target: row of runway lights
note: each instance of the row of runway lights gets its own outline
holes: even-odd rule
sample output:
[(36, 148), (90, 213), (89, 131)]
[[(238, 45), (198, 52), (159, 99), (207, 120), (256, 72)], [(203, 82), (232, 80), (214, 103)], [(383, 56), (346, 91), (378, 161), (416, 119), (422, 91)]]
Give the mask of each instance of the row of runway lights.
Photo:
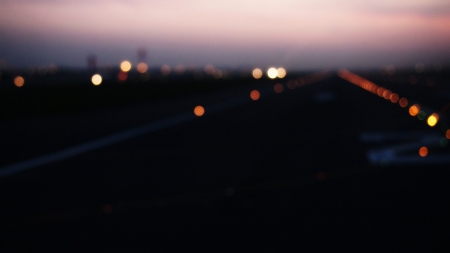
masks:
[[(340, 77), (372, 93), (384, 98), (384, 99), (389, 100), (393, 103), (397, 103), (404, 108), (408, 106), (408, 98), (400, 98), (399, 95), (383, 87), (377, 85), (357, 75), (346, 70), (342, 69), (337, 73)], [(425, 111), (421, 110), (420, 104), (414, 104), (410, 106), (408, 111), (411, 116), (417, 116), (419, 120), (423, 120), (427, 118), (427, 124), (431, 127), (435, 127), (439, 120), (439, 115), (436, 113), (432, 113), (428, 118)], [(441, 138), (440, 145), (443, 147), (447, 146), (450, 138), (450, 129), (443, 129), (445, 132), (445, 138)], [(419, 150), (419, 155), (423, 157), (428, 155), (428, 147), (421, 147)]]

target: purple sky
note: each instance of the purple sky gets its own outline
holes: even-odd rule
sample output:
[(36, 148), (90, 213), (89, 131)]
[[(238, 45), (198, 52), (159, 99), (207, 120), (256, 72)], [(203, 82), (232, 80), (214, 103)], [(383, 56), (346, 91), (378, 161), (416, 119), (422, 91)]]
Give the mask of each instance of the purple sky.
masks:
[(136, 51), (140, 46), (148, 50), (147, 62), (152, 66), (186, 64), (204, 65), (209, 63), (221, 66), (283, 66), (290, 69), (349, 67), (374, 67), (390, 64), (411, 66), (417, 63), (448, 62), (450, 53), (450, 0), (378, 0), (374, 1), (346, 0), (273, 0), (227, 0), (223, 1), (189, 0), (158, 0), (154, 1), (132, 0), (0, 0), (0, 59), (6, 60), (9, 65), (26, 67), (53, 64), (77, 67), (85, 67), (87, 55), (94, 53), (98, 57), (99, 65), (117, 65), (124, 59), (137, 63)]

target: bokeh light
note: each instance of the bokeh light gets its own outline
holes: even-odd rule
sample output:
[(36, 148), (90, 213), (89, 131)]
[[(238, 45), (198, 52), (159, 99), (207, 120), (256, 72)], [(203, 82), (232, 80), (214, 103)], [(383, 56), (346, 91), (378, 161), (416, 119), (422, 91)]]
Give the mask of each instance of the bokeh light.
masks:
[(437, 123), (439, 119), (439, 115), (435, 113), (433, 113), (433, 114), (429, 116), (427, 120), (427, 123), (430, 127), (434, 127)]
[(419, 155), (423, 157), (427, 156), (428, 154), (428, 148), (426, 147), (421, 147), (419, 150)]
[(166, 65), (163, 65), (160, 70), (161, 70), (161, 74), (166, 76), (170, 74), (171, 70), (170, 66)]
[(278, 76), (278, 72), (277, 69), (273, 68), (269, 68), (267, 72), (267, 76), (272, 79), (274, 79)]
[(274, 90), (276, 93), (280, 93), (283, 92), (284, 88), (282, 84), (280, 83), (278, 83), (274, 85)]
[(130, 62), (128, 61), (124, 61), (120, 64), (120, 68), (123, 72), (127, 72), (130, 71), (132, 66)]
[(417, 115), (419, 120), (424, 120), (427, 116), (426, 112), (422, 110), (417, 114), (419, 115)]
[(446, 138), (449, 139), (450, 139), (450, 129), (446, 131)]
[(390, 101), (393, 103), (397, 103), (399, 101), (399, 97), (398, 94), (394, 93), (393, 92), (390, 96)]
[(136, 66), (138, 72), (142, 74), (146, 72), (147, 72), (148, 68), (148, 65), (146, 63), (142, 62), (138, 64), (137, 67)]
[(102, 82), (102, 78), (100, 74), (94, 74), (91, 79), (91, 81), (93, 84), (93, 85), (97, 86), (101, 84)]
[(210, 75), (213, 74), (215, 69), (213, 65), (209, 64), (205, 66), (204, 69), (205, 73)]
[(287, 74), (285, 69), (281, 67), (277, 69), (277, 77), (280, 78), (284, 78), (286, 75)]
[(20, 87), (22, 87), (23, 86), (25, 81), (23, 77), (21, 76), (17, 76), (16, 78), (15, 76), (14, 82), (15, 86)]
[(420, 110), (420, 106), (417, 104), (412, 105), (409, 109), (409, 113), (411, 116), (415, 116), (418, 115), (418, 114)]
[(203, 107), (199, 105), (200, 106), (196, 106), (194, 109), (194, 113), (195, 115), (200, 117), (200, 116), (204, 115), (205, 111), (204, 107)]
[(404, 107), (408, 106), (408, 100), (405, 98), (401, 98), (399, 101), (399, 105), (402, 107)]
[(250, 95), (251, 99), (256, 101), (257, 100), (260, 98), (260, 92), (258, 90), (254, 90), (252, 91), (251, 91)]
[(252, 72), (252, 76), (256, 79), (260, 79), (262, 77), (263, 73), (261, 69), (257, 68), (255, 68)]
[(122, 81), (126, 81), (128, 77), (128, 74), (126, 72), (120, 71), (118, 74), (118, 80), (124, 82)]

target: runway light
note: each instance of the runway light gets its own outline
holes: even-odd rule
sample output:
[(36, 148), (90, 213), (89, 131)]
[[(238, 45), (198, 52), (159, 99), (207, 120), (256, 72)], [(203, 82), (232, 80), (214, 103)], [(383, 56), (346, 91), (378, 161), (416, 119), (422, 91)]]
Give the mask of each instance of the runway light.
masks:
[(251, 91), (250, 95), (251, 99), (256, 101), (257, 100), (260, 98), (260, 92), (258, 90), (254, 90), (252, 91)]
[(430, 127), (434, 127), (437, 123), (439, 119), (439, 115), (435, 113), (434, 113), (428, 117), (427, 122)]
[(194, 113), (195, 115), (200, 117), (200, 116), (204, 115), (205, 112), (204, 107), (203, 107), (199, 105), (200, 106), (196, 106), (194, 109)]
[(256, 68), (252, 71), (252, 75), (255, 79), (259, 79), (261, 78), (263, 74), (261, 69), (257, 68)]
[(423, 157), (427, 156), (428, 152), (428, 151), (427, 147), (421, 147), (419, 150), (419, 154), (422, 158)]
[(142, 62), (138, 64), (137, 67), (136, 66), (138, 72), (142, 74), (146, 72), (147, 72), (148, 68), (148, 65), (146, 63)]
[(409, 109), (409, 113), (411, 116), (415, 116), (418, 115), (418, 114), (420, 110), (420, 106), (417, 104), (412, 105)]
[(274, 91), (277, 93), (281, 93), (284, 89), (282, 84), (280, 83), (278, 83), (274, 85)]
[(120, 64), (120, 68), (123, 72), (127, 72), (130, 71), (132, 66), (130, 62), (128, 61), (124, 61)]
[(284, 78), (286, 75), (287, 74), (285, 69), (281, 67), (277, 69), (277, 77), (280, 78)]
[(97, 86), (101, 84), (102, 83), (102, 79), (101, 75), (97, 74), (94, 74), (91, 79), (91, 81), (93, 84), (93, 85)]
[(399, 101), (399, 105), (402, 107), (406, 107), (408, 104), (408, 100), (405, 98), (401, 98)]
[(275, 79), (277, 77), (278, 73), (277, 69), (273, 68), (269, 68), (267, 72), (267, 76), (272, 79)]
[(23, 86), (25, 81), (23, 77), (19, 76), (17, 76), (16, 78), (15, 76), (14, 82), (15, 86), (20, 87), (22, 87)]

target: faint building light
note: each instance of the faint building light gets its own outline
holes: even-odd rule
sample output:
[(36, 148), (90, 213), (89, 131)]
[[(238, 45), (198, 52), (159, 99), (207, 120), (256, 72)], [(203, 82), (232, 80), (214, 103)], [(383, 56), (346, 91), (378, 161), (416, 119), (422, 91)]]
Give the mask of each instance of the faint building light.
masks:
[(267, 76), (271, 79), (275, 79), (277, 77), (278, 73), (277, 69), (273, 68), (269, 68), (267, 72)]
[(25, 81), (23, 77), (21, 76), (17, 76), (16, 78), (15, 76), (14, 82), (15, 86), (20, 87), (22, 87), (23, 86)]
[(285, 69), (281, 67), (277, 69), (277, 77), (280, 78), (284, 78), (286, 75), (287, 74)]
[(405, 98), (401, 98), (399, 101), (399, 105), (402, 107), (404, 107), (408, 106), (408, 100)]
[(210, 75), (213, 74), (215, 69), (213, 65), (209, 64), (205, 66), (204, 69), (205, 73)]
[(419, 113), (420, 109), (420, 106), (417, 104), (412, 105), (409, 109), (409, 113), (411, 116), (415, 116)]
[(262, 77), (263, 73), (261, 69), (257, 68), (255, 68), (252, 72), (252, 76), (256, 79), (260, 79)]
[(421, 147), (419, 150), (419, 155), (422, 157), (424, 157), (428, 155), (428, 148), (426, 147)]
[(260, 98), (260, 92), (258, 90), (254, 90), (252, 91), (251, 91), (250, 95), (251, 99), (256, 101), (257, 100)]
[(138, 64), (137, 67), (136, 66), (138, 72), (142, 74), (146, 72), (147, 72), (148, 68), (148, 65), (144, 62), (142, 62)]
[(194, 113), (195, 115), (200, 117), (200, 116), (204, 115), (205, 111), (204, 107), (203, 107), (199, 105), (200, 106), (196, 106), (194, 109)]
[(170, 74), (171, 70), (170, 66), (166, 65), (163, 65), (160, 70), (161, 70), (161, 74), (166, 76)]
[(439, 115), (435, 113), (433, 113), (433, 114), (429, 116), (427, 120), (427, 123), (430, 127), (434, 127), (437, 123), (439, 119)]
[(101, 84), (102, 83), (102, 79), (101, 75), (97, 74), (94, 74), (91, 79), (91, 81), (93, 84), (93, 85), (97, 86)]
[(284, 89), (283, 85), (280, 83), (278, 83), (274, 85), (274, 91), (277, 93), (281, 93)]
[(127, 72), (130, 71), (132, 66), (130, 62), (128, 61), (124, 61), (120, 64), (120, 68), (123, 72)]

